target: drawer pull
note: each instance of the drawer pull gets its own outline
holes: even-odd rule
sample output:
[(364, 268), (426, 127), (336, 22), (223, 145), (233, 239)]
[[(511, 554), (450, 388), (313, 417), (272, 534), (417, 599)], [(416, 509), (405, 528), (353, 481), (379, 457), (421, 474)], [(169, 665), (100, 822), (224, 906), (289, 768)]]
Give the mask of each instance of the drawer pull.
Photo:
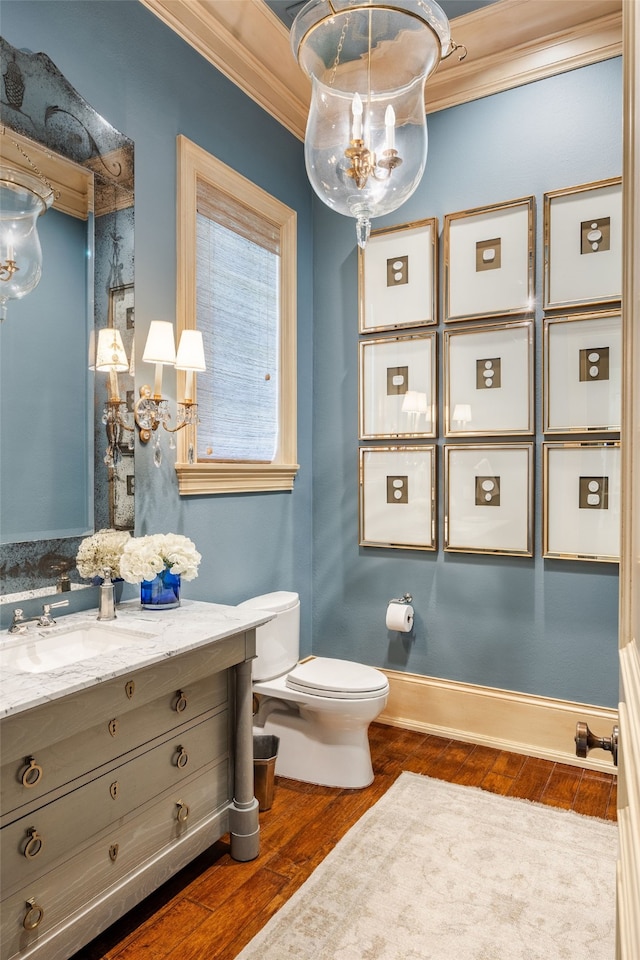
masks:
[(109, 721), (108, 726), (109, 734), (115, 738), (118, 732), (119, 722), (117, 718), (114, 718)]
[(26, 903), (27, 910), (23, 919), (23, 928), (26, 930), (32, 930), (36, 929), (42, 920), (44, 915), (44, 909), (35, 902), (35, 898), (29, 898)]
[(133, 680), (129, 680), (125, 685), (125, 692), (128, 699), (132, 699), (135, 691), (135, 683)]
[(42, 777), (43, 773), (42, 767), (35, 763), (35, 757), (31, 756), (24, 759), (27, 766), (22, 774), (21, 781), (25, 788), (30, 788), (36, 786)]
[(189, 756), (186, 750), (182, 746), (178, 746), (178, 754), (176, 760), (176, 764), (179, 769), (184, 769), (187, 765), (189, 761)]
[(184, 693), (180, 690), (177, 694), (177, 700), (175, 704), (175, 710), (177, 713), (181, 713), (185, 711), (187, 707), (187, 699)]
[(25, 858), (29, 859), (33, 859), (41, 852), (43, 845), (43, 840), (34, 827), (28, 829), (27, 833), (29, 838), (27, 841), (23, 851)]
[(184, 801), (180, 800), (177, 803), (178, 810), (177, 814), (177, 818), (178, 822), (183, 823), (187, 821), (189, 814), (189, 806)]

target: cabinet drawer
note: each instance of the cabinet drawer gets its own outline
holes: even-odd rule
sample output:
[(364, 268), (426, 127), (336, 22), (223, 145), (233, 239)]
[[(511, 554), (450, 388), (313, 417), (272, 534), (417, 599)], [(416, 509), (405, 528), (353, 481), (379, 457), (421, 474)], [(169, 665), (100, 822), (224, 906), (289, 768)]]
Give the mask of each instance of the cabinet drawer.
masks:
[[(153, 889), (155, 885), (175, 872), (176, 867), (162, 866), (163, 854), (181, 843), (196, 843), (198, 829), (202, 834), (199, 847), (192, 846), (183, 856), (180, 866), (228, 831), (228, 806), (230, 798), (228, 763), (226, 759), (187, 779), (126, 820), (114, 825), (97, 841), (65, 863), (38, 878), (27, 882), (3, 901), (1, 909), (2, 939), (1, 960), (7, 960), (40, 944), (42, 958), (68, 955), (68, 951), (57, 952), (54, 948), (56, 929), (63, 924), (66, 932), (68, 922), (76, 912), (86, 910), (94, 899), (102, 901), (101, 923), (95, 923), (96, 934)], [(135, 887), (130, 891), (123, 887), (128, 875), (139, 875), (142, 868), (151, 865), (154, 860), (158, 861), (159, 880), (147, 888)], [(35, 929), (27, 930), (22, 926), (29, 909), (26, 903), (31, 899), (44, 911), (41, 921)], [(185, 810), (188, 805), (188, 815), (185, 821), (178, 820), (178, 813)], [(114, 906), (109, 910), (108, 898), (114, 896)], [(38, 919), (35, 907), (29, 919)]]
[(207, 676), (213, 675), (245, 660), (246, 639), (249, 635), (244, 633), (204, 646), (192, 651), (163, 659), (148, 667), (94, 685), (25, 711), (2, 719), (3, 762), (18, 761), (44, 747), (83, 732), (87, 727), (103, 720), (107, 722), (112, 718), (151, 702), (165, 694), (171, 696), (174, 692)]
[[(228, 671), (222, 672), (169, 689), (153, 701), (125, 709), (124, 704), (120, 713), (116, 712), (75, 736), (59, 740), (48, 746), (40, 747), (41, 739), (35, 740), (25, 756), (3, 765), (0, 774), (0, 805), (5, 824), (9, 813), (25, 805), (35, 806), (43, 802), (50, 792), (140, 746), (227, 702), (228, 686)], [(37, 779), (32, 786), (25, 785), (31, 779)], [(29, 768), (30, 757), (34, 760)]]
[(181, 784), (204, 767), (227, 756), (229, 737), (228, 711), (222, 708), (218, 713), (188, 727), (149, 750), (4, 827), (1, 833), (1, 848), (0, 883), (5, 892), (52, 868), (58, 861), (68, 860), (93, 837), (169, 788), (179, 788)]

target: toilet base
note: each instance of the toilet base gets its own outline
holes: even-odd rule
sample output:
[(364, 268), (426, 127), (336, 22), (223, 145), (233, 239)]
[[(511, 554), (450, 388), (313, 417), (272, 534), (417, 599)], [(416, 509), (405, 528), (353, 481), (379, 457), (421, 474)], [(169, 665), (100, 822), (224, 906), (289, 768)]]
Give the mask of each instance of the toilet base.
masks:
[(270, 710), (264, 721), (264, 726), (254, 726), (254, 732), (278, 736), (280, 741), (275, 770), (276, 775), (324, 786), (343, 788), (363, 788), (372, 783), (374, 778), (368, 738), (368, 724), (346, 727), (316, 722), (285, 706)]

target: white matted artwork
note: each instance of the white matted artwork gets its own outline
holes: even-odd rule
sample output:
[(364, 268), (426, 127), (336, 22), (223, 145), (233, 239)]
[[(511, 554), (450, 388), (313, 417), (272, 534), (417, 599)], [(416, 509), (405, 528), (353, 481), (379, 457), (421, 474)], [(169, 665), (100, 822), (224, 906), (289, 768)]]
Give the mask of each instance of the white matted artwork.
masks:
[(445, 520), (444, 547), (446, 551), (533, 556), (533, 443), (513, 444), (445, 445)]
[(543, 443), (543, 475), (544, 497), (543, 528), (543, 556), (549, 558), (618, 562), (620, 554), (620, 441)]
[(462, 436), (532, 435), (534, 431), (534, 325), (532, 319), (444, 331), (445, 418), (444, 432), (447, 437)]
[(619, 432), (621, 424), (622, 320), (620, 310), (544, 319), (544, 406), (543, 421), (545, 433), (598, 432)]
[(361, 341), (359, 345), (360, 360), (359, 367), (360, 406), (359, 415), (359, 439), (375, 439), (395, 437), (434, 437), (436, 433), (436, 333), (423, 333), (412, 335)]
[(421, 446), (360, 448), (359, 519), (359, 545), (370, 546), (434, 551), (436, 548), (436, 446)]
[(438, 218), (431, 218), (396, 227), (373, 230), (364, 249), (358, 247), (359, 311), (359, 330), (362, 334), (437, 323), (437, 280)]
[(544, 198), (544, 309), (549, 310), (571, 306), (594, 306), (621, 301), (622, 290), (622, 191), (621, 178), (610, 179), (545, 193)]
[(534, 276), (535, 198), (531, 196), (507, 202), (446, 215), (444, 219), (444, 321), (448, 322), (531, 313), (534, 308)]

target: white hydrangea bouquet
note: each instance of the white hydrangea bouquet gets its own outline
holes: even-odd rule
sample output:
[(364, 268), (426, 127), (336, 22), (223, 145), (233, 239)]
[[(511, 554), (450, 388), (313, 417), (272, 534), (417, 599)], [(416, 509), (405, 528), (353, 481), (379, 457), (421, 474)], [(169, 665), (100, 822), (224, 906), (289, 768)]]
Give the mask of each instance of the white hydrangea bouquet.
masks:
[(103, 529), (84, 539), (80, 544), (76, 557), (76, 565), (81, 577), (91, 579), (98, 578), (103, 579), (105, 569), (109, 569), (112, 576), (116, 578), (120, 577), (120, 562), (125, 546), (131, 539), (130, 533), (126, 531), (119, 531), (112, 529)]
[(120, 574), (127, 583), (140, 583), (144, 581), (151, 581), (164, 570), (169, 570), (174, 576), (178, 575), (187, 582), (197, 577), (201, 555), (196, 549), (194, 544), (187, 536), (170, 534), (155, 534), (130, 539), (124, 548), (119, 564)]

